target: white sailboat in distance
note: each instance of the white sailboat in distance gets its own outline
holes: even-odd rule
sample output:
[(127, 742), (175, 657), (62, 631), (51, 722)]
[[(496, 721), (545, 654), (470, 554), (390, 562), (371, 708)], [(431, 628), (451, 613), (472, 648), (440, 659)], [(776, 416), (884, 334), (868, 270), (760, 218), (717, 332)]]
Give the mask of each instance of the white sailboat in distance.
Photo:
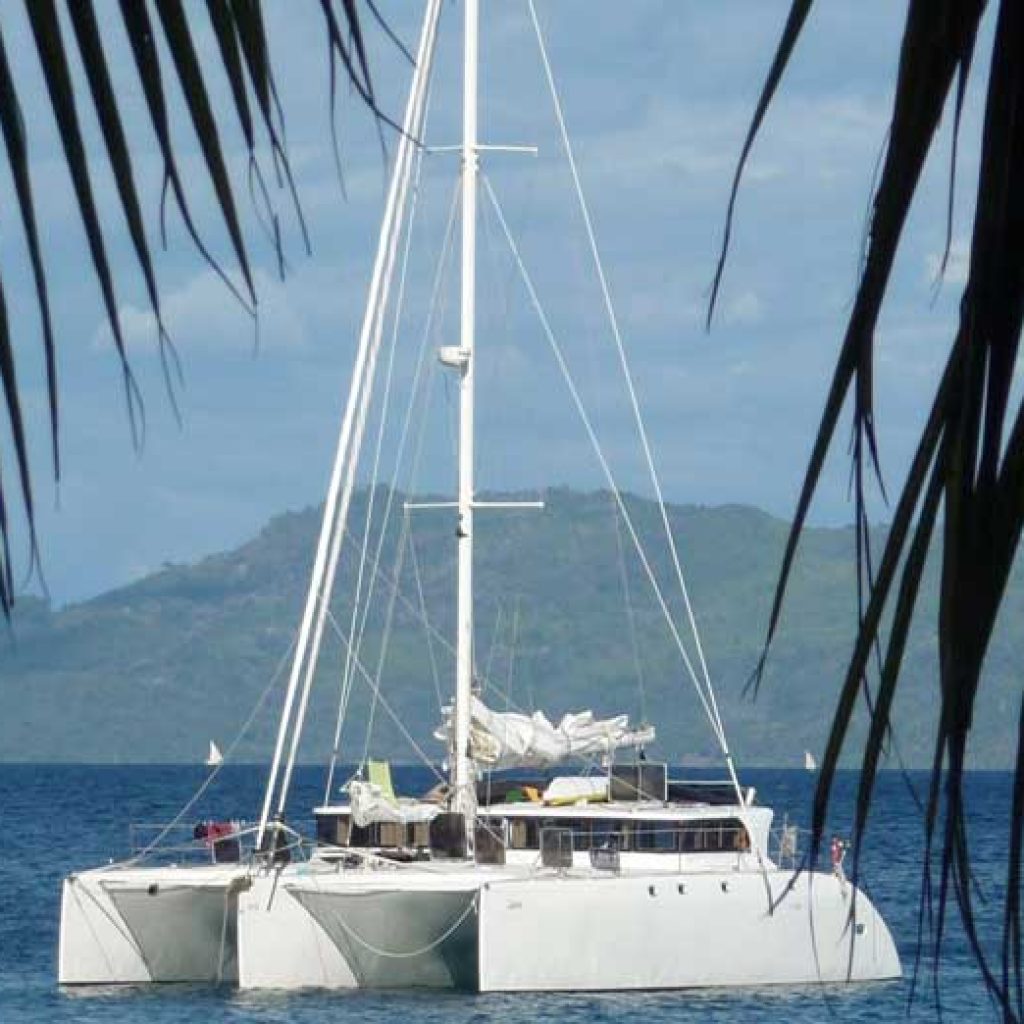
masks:
[[(710, 678), (589, 218), (533, 2), (524, 5), (536, 39), (648, 469), (675, 575), (671, 601), (656, 574), (564, 360), (552, 324), (480, 162), (502, 147), (481, 143), (478, 131), (478, 0), (462, 0), (462, 141), (454, 150), (462, 157), (457, 193), (461, 216), (459, 329), (436, 354), (458, 397), (457, 488), (451, 499), (427, 503), (433, 514), (450, 516), (457, 568), (454, 669), (437, 732), (448, 773), (446, 784), (419, 798), (396, 795), (387, 763), (364, 756), (354, 777), (341, 786), (333, 779), (341, 716), (324, 801), (314, 811), (316, 840), (308, 845), (285, 823), (289, 793), (325, 625), (338, 626), (328, 606), (342, 552), (368, 412), (377, 382), (386, 311), (403, 289), (391, 287), (415, 197), (441, 0), (427, 0), (345, 411), (252, 854), (221, 833), (201, 832), (204, 865), (144, 856), (70, 875), (63, 886), (58, 978), (64, 985), (162, 981), (230, 981), (244, 988), (440, 987), (476, 991), (653, 989), (881, 980), (900, 977), (901, 964), (889, 929), (869, 898), (843, 875), (841, 860), (828, 871), (789, 868), (770, 851), (773, 813), (739, 777)], [(679, 656), (679, 674), (691, 687), (722, 758), (722, 777), (714, 782), (677, 777), (664, 762), (649, 758), (655, 727), (581, 710), (554, 721), (541, 713), (488, 707), (474, 653), (474, 519), (524, 504), (481, 501), (475, 486), (474, 419), (477, 360), (488, 358), (487, 337), (477, 340), (477, 199), (487, 202), (586, 430), (619, 517)], [(343, 683), (365, 680), (378, 701), (379, 683), (359, 659), (359, 605), (345, 642)], [(373, 579), (373, 559), (350, 572)]]
[(224, 759), (223, 755), (215, 741), (210, 740), (208, 754), (205, 761), (206, 767), (216, 767), (222, 764)]

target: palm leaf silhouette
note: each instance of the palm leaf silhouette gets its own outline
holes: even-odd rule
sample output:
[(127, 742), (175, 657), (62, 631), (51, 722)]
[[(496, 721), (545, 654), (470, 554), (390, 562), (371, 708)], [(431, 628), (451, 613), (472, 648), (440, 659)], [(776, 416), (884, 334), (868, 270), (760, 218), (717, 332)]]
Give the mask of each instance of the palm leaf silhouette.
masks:
[[(92, 0), (75, 0), (65, 5), (71, 33), (62, 28), (62, 13), (56, 0), (28, 0), (24, 6), (36, 54), (40, 65), (123, 377), (133, 438), (140, 445), (145, 422), (141, 396), (135, 383), (118, 313), (117, 274), (108, 257), (108, 234), (114, 229), (95, 200), (93, 164), (100, 154), (90, 152), (81, 126), (83, 105), (91, 103), (133, 249), (155, 320), (172, 402), (174, 354), (163, 324), (158, 283), (133, 170), (133, 154), (151, 148), (147, 128), (153, 130), (165, 169), (160, 221), (165, 234), (166, 201), (169, 196), (196, 248), (243, 305), (255, 314), (257, 299), (233, 188), (219, 140), (228, 119), (238, 119), (248, 148), (250, 184), (282, 270), (284, 266), (281, 237), (256, 152), (258, 128), (268, 139), (275, 177), (289, 188), (307, 250), (309, 243), (283, 140), (283, 114), (279, 105), (259, 0), (207, 0), (205, 7), (176, 0), (152, 0), (155, 21), (145, 0), (125, 0), (103, 12), (109, 22), (100, 26)], [(16, 76), (0, 25), (0, 129), (32, 270), (41, 323), (47, 379), (53, 470), (60, 477), (59, 396), (56, 368), (57, 339), (52, 322), (44, 247), (38, 227), (32, 169), (30, 131), (22, 115)], [(191, 211), (188, 188), (179, 169), (168, 110), (169, 93), (176, 90), (183, 99), (215, 197), (215, 208), (228, 235), (241, 285), (210, 254)], [(371, 0), (320, 0), (331, 25), (329, 62), (340, 60), (362, 100), (381, 123), (388, 122), (377, 104), (364, 42), (364, 9), (396, 47), (404, 50)], [(3, 272), (0, 267), (0, 381), (16, 466), (15, 478), (29, 531), (32, 567), (36, 566), (38, 548), (26, 431), (17, 384), (13, 327), (6, 314)], [(102, 36), (118, 15), (128, 43), (150, 123), (130, 134), (123, 119)], [(0, 463), (0, 610), (8, 615), (15, 592), (10, 551), (11, 471)], [(205, 69), (192, 39), (199, 19), (210, 20), (221, 63)], [(233, 102), (216, 109), (207, 86), (207, 74), (225, 72)], [(73, 47), (84, 71), (86, 88), (71, 73)], [(171, 74), (161, 63), (160, 48), (170, 55)]]
[[(1020, 875), (1024, 790), (1024, 703), (1013, 801), (1001, 965), (988, 964), (975, 929), (964, 776), (966, 753), (984, 660), (1024, 524), (1024, 406), (1011, 407), (1011, 382), (1018, 355), (1024, 309), (1024, 5), (1015, 0), (999, 2), (990, 60), (969, 271), (961, 300), (959, 324), (909, 471), (895, 504), (893, 522), (877, 569), (871, 564), (864, 493), (865, 475), (878, 470), (873, 395), (875, 329), (906, 218), (944, 109), (952, 99), (956, 134), (985, 4), (982, 0), (912, 0), (908, 5), (887, 149), (872, 207), (867, 247), (856, 294), (787, 543), (755, 686), (759, 683), (778, 622), (801, 533), (847, 397), (853, 399), (853, 477), (860, 577), (867, 582), (854, 649), (841, 687), (813, 804), (813, 855), (821, 845), (835, 774), (859, 693), (868, 691), (871, 651), (882, 650), (868, 736), (862, 751), (854, 836), (863, 840), (909, 629), (928, 553), (934, 539), (940, 556), (938, 720), (925, 816), (924, 894), (936, 953), (941, 949), (951, 895), (985, 977), (1007, 1019), (1024, 1019), (1020, 962)], [(796, 0), (745, 144), (730, 198), (725, 237), (708, 311), (710, 323), (726, 257), (735, 202), (744, 164), (811, 5)]]

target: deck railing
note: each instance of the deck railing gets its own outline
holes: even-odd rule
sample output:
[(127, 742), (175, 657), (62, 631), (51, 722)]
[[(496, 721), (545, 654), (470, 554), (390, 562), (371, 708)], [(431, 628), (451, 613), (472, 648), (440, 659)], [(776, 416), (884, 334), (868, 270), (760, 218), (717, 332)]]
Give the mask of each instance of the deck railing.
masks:
[[(242, 821), (222, 822), (206, 822), (197, 823), (130, 823), (129, 828), (130, 859), (191, 864), (249, 862), (256, 853), (257, 826)], [(276, 847), (276, 856), (292, 859), (306, 859), (311, 845), (294, 830), (282, 827), (284, 834)]]

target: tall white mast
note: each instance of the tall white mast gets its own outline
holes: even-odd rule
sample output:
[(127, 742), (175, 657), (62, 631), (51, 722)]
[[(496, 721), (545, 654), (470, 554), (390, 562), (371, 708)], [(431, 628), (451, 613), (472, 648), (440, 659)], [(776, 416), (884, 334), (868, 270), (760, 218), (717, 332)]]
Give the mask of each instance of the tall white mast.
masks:
[(473, 513), (474, 491), (474, 362), (476, 279), (476, 219), (479, 154), (477, 137), (478, 43), (478, 0), (465, 0), (464, 41), (464, 86), (462, 164), (461, 285), (459, 458), (457, 551), (458, 563), (456, 690), (454, 712), (454, 749), (452, 753), (452, 780), (454, 792), (454, 809), (471, 817), (475, 808), (475, 783), (473, 763), (469, 755), (469, 727), (473, 674)]

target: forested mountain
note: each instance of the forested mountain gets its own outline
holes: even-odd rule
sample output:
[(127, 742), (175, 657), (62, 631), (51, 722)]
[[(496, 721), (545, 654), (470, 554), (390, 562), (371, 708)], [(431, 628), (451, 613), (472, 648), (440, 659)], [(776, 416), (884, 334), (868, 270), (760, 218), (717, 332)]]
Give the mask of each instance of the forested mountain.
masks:
[[(51, 612), (41, 600), (19, 599), (12, 636), (0, 641), (0, 759), (48, 761), (198, 761), (213, 737), (226, 749), (285, 659), (300, 615), (320, 513), (311, 509), (277, 517), (249, 544), (191, 565), (176, 565), (89, 601)], [(624, 711), (657, 724), (658, 742), (649, 755), (701, 764), (715, 755), (709, 728), (607, 492), (546, 491), (544, 511), (501, 511), (478, 516), (477, 662), (486, 700), (496, 707), (541, 708), (552, 717), (586, 706), (604, 714)], [(821, 751), (855, 625), (854, 542), (852, 529), (807, 530), (779, 637), (757, 699), (744, 690), (759, 653), (787, 525), (753, 508), (674, 506), (669, 509), (731, 744), (740, 763), (797, 766), (805, 749)], [(430, 735), (451, 689), (453, 659), (444, 642), (453, 632), (454, 550), (450, 512), (412, 511), (411, 544), (398, 545), (402, 515), (395, 516), (385, 539), (360, 660), (375, 676), (390, 603), (393, 617), (370, 748), (406, 762), (418, 756), (389, 717), (391, 708), (426, 752), (439, 760), (444, 751)], [(990, 657), (974, 754), (976, 766), (1001, 767), (1011, 764), (1024, 637), (1024, 585), (1016, 573)], [(907, 650), (908, 683), (898, 706), (897, 746), (907, 764), (925, 765), (932, 755), (927, 743), (937, 704), (935, 582), (933, 573)], [(344, 649), (333, 626), (329, 632), (309, 718), (303, 759), (322, 760), (332, 747)], [(654, 503), (632, 497), (627, 501), (677, 616), (682, 613)], [(235, 754), (240, 761), (268, 759), (286, 672), (281, 672)], [(341, 758), (358, 761), (365, 747), (369, 686), (357, 676), (342, 733)], [(349, 546), (332, 614), (340, 632), (348, 632), (357, 558)], [(420, 617), (419, 586), (436, 635), (430, 645)], [(352, 533), (360, 535), (365, 493), (355, 503)], [(401, 584), (390, 602), (396, 567)]]

